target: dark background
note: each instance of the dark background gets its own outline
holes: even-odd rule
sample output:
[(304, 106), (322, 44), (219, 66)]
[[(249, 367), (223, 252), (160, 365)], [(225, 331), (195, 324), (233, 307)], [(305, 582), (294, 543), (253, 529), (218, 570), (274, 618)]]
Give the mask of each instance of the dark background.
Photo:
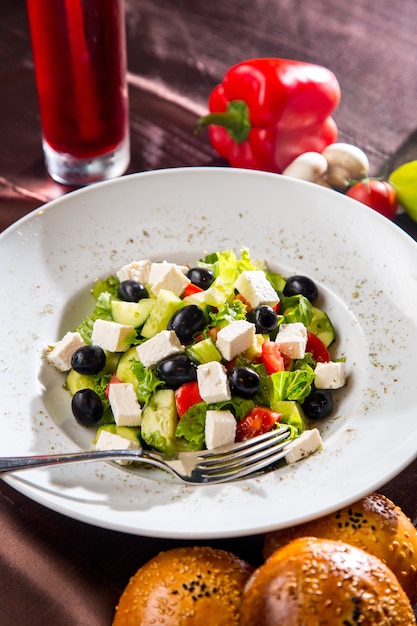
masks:
[[(339, 127), (339, 140), (358, 145), (368, 153), (372, 175), (386, 174), (398, 164), (417, 157), (417, 3), (413, 0), (379, 0), (375, 2), (328, 0), (226, 0), (219, 2), (196, 0), (126, 0), (132, 158), (129, 172), (179, 166), (224, 165), (211, 148), (206, 135), (194, 136), (196, 118), (206, 111), (206, 101), (211, 89), (220, 81), (229, 66), (250, 57), (271, 56), (297, 59), (325, 65), (335, 73), (341, 85), (342, 101), (334, 117)], [(159, 551), (184, 542), (133, 537), (72, 521), (31, 501), (0, 482), (0, 624), (39, 626), (45, 623), (80, 626), (102, 626), (110, 624), (119, 593), (139, 566)], [(24, 0), (2, 0), (0, 10), (0, 229), (47, 201), (70, 190), (50, 180), (44, 169), (40, 140), (40, 126)], [(417, 467), (416, 462), (382, 489), (417, 524), (415, 491)], [(262, 536), (211, 542), (257, 564), (261, 557)], [(409, 233), (417, 234), (415, 223), (402, 214), (397, 220)]]

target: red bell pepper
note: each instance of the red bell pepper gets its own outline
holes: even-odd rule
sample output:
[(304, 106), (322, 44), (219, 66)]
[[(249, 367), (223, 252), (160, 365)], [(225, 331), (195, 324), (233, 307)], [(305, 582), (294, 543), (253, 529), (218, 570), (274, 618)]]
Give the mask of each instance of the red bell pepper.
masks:
[(320, 152), (337, 139), (337, 127), (331, 115), (340, 102), (340, 86), (334, 74), (324, 67), (309, 63), (275, 58), (260, 58), (245, 61), (230, 68), (225, 75), (222, 83), (215, 87), (209, 98), (209, 114), (199, 119), (197, 128), (208, 126), (211, 143), (218, 153), (234, 167), (262, 170), (280, 173), (299, 155), (308, 151)]

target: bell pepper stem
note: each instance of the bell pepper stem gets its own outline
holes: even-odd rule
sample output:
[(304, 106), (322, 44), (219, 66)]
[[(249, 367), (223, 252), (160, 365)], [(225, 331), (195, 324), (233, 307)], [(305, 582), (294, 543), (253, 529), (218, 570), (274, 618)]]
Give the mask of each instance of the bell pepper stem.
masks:
[(200, 132), (206, 127), (210, 125), (216, 125), (225, 128), (237, 143), (241, 143), (248, 138), (251, 127), (248, 109), (246, 102), (242, 101), (233, 101), (229, 103), (225, 112), (212, 112), (200, 118), (197, 122), (196, 133)]

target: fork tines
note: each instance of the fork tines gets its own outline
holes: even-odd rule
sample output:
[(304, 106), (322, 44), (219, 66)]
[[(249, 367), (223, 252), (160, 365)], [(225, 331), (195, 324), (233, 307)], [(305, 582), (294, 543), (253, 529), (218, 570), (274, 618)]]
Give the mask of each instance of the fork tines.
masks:
[(287, 451), (283, 449), (289, 444), (288, 437), (290, 430), (287, 425), (237, 444), (227, 450), (204, 453), (200, 454), (196, 469), (203, 479), (209, 480), (224, 478), (235, 479), (259, 471), (283, 458)]

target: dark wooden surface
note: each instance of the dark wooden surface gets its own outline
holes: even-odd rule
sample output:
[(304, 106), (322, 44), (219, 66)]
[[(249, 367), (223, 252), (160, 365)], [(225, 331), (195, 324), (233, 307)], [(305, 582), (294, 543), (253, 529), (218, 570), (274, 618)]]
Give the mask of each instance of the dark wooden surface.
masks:
[[(369, 154), (372, 174), (384, 173), (397, 164), (417, 157), (417, 94), (417, 5), (414, 0), (380, 0), (376, 3), (351, 0), (348, 5), (337, 0), (231, 0), (222, 3), (191, 0), (126, 0), (132, 156), (129, 172), (179, 166), (226, 165), (215, 154), (204, 135), (196, 137), (193, 132), (197, 116), (204, 111), (208, 94), (230, 65), (250, 57), (275, 56), (321, 63), (334, 71), (342, 87), (342, 102), (335, 116), (340, 132), (340, 140), (357, 144)], [(97, 528), (66, 518), (35, 503), (0, 481), (0, 626), (9, 624), (37, 626), (45, 623), (76, 626), (104, 626), (110, 624), (119, 594), (138, 567), (156, 553), (183, 542), (136, 537)], [(40, 126), (24, 0), (2, 0), (0, 25), (0, 231), (43, 203), (70, 191), (50, 180), (44, 169), (40, 141)], [(417, 524), (416, 461), (382, 489)], [(262, 536), (204, 542), (227, 549), (257, 564), (261, 558)], [(416, 224), (403, 215), (396, 222), (416, 238)]]

